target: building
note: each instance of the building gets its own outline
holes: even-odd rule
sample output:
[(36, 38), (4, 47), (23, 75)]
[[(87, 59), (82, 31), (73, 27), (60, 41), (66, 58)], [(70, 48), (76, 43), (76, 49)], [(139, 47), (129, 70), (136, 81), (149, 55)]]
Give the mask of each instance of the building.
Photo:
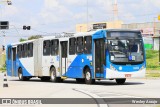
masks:
[(142, 32), (142, 34), (144, 38), (145, 47), (146, 49), (150, 49), (159, 50), (159, 45), (160, 29), (160, 22), (147, 22), (145, 23), (136, 23), (126, 24), (122, 24), (122, 28), (127, 29), (140, 29)]
[(120, 28), (122, 27), (123, 22), (121, 21), (112, 21), (110, 22), (103, 22), (89, 23), (88, 25), (86, 24), (77, 24), (76, 27), (76, 32), (86, 32), (93, 29), (103, 29), (101, 28), (105, 29)]
[(159, 44), (160, 40), (159, 42), (160, 32), (160, 22), (153, 22), (137, 23), (123, 24), (123, 22), (121, 21), (113, 21), (109, 22), (103, 22), (89, 23), (87, 27), (87, 24), (77, 24), (76, 27), (76, 32), (84, 32), (89, 31), (93, 29), (110, 29), (115, 28), (132, 29), (137, 29), (141, 30), (143, 38), (144, 38), (145, 47), (146, 49), (150, 49), (159, 50)]

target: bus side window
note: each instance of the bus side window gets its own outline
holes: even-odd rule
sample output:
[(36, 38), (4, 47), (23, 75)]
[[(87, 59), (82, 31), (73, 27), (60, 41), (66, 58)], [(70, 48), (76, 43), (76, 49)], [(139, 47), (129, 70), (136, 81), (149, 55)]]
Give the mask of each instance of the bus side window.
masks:
[(92, 37), (91, 36), (88, 36), (84, 37), (84, 53), (87, 54), (91, 54), (92, 46)]
[(45, 56), (49, 56), (50, 54), (50, 40), (47, 40), (43, 42), (43, 55)]
[(8, 60), (11, 60), (11, 48), (9, 46), (8, 51)]
[(28, 50), (27, 48), (27, 44), (23, 44), (22, 53), (22, 57), (25, 58), (28, 56), (26, 55)]
[(17, 51), (18, 57), (18, 58), (22, 58), (22, 45), (18, 45)]
[(24, 44), (24, 52), (25, 50), (24, 55), (25, 59), (28, 55), (27, 56), (28, 50), (27, 44)]
[(76, 43), (76, 39), (74, 38), (70, 38), (69, 41), (69, 55), (75, 55), (75, 51)]
[(28, 46), (28, 57), (33, 57), (33, 43), (29, 43)]
[(83, 53), (83, 37), (78, 37), (77, 40), (77, 54), (79, 54)]
[(23, 44), (22, 47), (22, 58), (24, 58), (24, 52), (25, 54), (24, 46)]
[(58, 55), (59, 47), (59, 40), (57, 39), (53, 40), (51, 40), (51, 55), (55, 56)]

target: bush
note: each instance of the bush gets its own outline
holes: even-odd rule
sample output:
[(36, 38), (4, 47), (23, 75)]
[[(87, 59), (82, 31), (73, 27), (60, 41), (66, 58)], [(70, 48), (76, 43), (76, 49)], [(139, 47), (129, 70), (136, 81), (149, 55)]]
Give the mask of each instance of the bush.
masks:
[(154, 57), (159, 54), (158, 51), (154, 50), (146, 50), (146, 59), (149, 59)]
[(147, 63), (146, 61), (147, 67), (147, 69), (154, 70), (159, 70), (160, 69), (159, 60), (159, 51), (151, 50), (146, 50), (146, 59)]
[(0, 70), (4, 70), (2, 71), (6, 70), (6, 64), (4, 64), (0, 69)]

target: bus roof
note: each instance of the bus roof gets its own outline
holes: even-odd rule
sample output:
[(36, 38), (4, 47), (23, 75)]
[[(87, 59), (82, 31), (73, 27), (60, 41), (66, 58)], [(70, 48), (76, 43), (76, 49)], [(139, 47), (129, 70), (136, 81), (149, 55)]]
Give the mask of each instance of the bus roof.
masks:
[(32, 39), (34, 40), (29, 40), (21, 42), (18, 42), (10, 44), (10, 45), (15, 46), (21, 44), (29, 43), (35, 41), (37, 39)]
[(106, 31), (131, 31), (136, 32), (140, 32), (140, 30), (138, 29), (106, 29)]
[[(72, 37), (86, 36), (92, 35), (98, 32), (103, 31), (108, 31), (106, 32), (113, 31), (127, 31), (140, 32), (140, 30), (136, 29), (132, 30), (134, 29), (96, 29), (98, 30), (94, 30), (89, 32), (85, 32), (71, 33), (61, 33), (64, 34), (72, 34), (72, 36), (68, 36), (70, 37), (74, 36)], [(66, 37), (61, 36), (60, 32), (59, 35), (56, 35), (56, 34), (52, 36), (46, 36), (42, 38), (38, 38), (42, 40), (53, 39), (58, 39), (56, 38), (61, 39), (65, 39), (69, 38), (65, 36)], [(38, 39), (32, 39), (34, 40), (29, 40), (21, 42), (13, 43), (9, 45), (15, 46), (21, 44), (29, 43), (34, 41)], [(61, 37), (58, 37), (59, 36)]]

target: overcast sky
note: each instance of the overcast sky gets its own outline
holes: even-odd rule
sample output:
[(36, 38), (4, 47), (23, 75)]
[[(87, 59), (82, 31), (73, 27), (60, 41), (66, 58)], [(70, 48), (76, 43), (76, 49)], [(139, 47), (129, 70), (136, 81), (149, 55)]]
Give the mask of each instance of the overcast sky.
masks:
[[(12, 5), (7, 7), (7, 3), (1, 2), (0, 7), (0, 20), (5, 20), (10, 22), (10, 29), (6, 31), (5, 32), (7, 37), (6, 38), (6, 44), (7, 44), (19, 41), (19, 35), (23, 38), (27, 38), (27, 36), (37, 34), (41, 34), (46, 35), (51, 33), (68, 32), (75, 32), (75, 25), (79, 23), (86, 23), (87, 21), (87, 0), (10, 0), (12, 1)], [(160, 0), (117, 0), (118, 2), (118, 19), (123, 21), (124, 23), (145, 22), (152, 22), (154, 17), (157, 17), (160, 12)], [(88, 0), (88, 12), (89, 22), (113, 21), (113, 4), (114, 0)], [(28, 25), (32, 26), (30, 31), (26, 31), (22, 30), (22, 25)], [(3, 38), (1, 37), (3, 33), (0, 30), (0, 44), (2, 44), (3, 40)], [(0, 0), (0, 1), (4, 1), (5, 0)]]

